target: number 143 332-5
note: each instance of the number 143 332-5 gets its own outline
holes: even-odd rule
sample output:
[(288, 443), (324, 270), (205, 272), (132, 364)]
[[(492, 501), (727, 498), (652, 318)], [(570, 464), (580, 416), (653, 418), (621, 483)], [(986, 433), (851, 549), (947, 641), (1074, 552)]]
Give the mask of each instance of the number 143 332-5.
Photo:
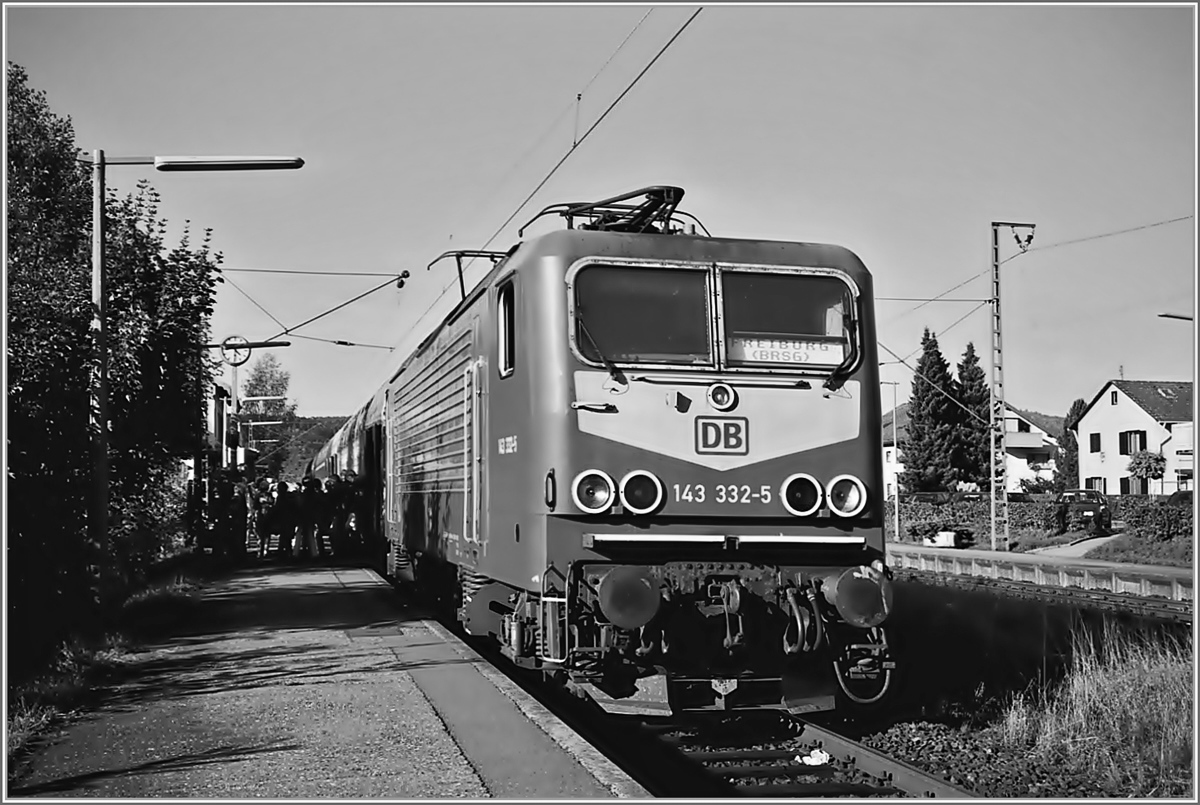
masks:
[(703, 484), (674, 484), (672, 489), (674, 501), (684, 503), (704, 503), (710, 501), (723, 504), (769, 503), (772, 499), (772, 492), (769, 485), (762, 485), (756, 490), (749, 485), (725, 484), (715, 485), (710, 489)]

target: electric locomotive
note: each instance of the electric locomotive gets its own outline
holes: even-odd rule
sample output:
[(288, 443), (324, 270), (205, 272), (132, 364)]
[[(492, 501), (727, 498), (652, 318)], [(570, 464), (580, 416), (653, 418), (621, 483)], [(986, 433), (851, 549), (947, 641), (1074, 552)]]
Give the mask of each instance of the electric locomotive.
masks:
[[(611, 711), (647, 713), (768, 706), (801, 713), (883, 703), (897, 666), (887, 633), (893, 594), (884, 549), (880, 409), (872, 277), (852, 251), (831, 245), (711, 237), (696, 218), (678, 209), (683, 189), (659, 185), (599, 202), (551, 205), (536, 216), (561, 215), (568, 226), (522, 242), (507, 252), (454, 252), (463, 299), (382, 389), (384, 526), (390, 547), (386, 571), (453, 602), (467, 631), (494, 639), (514, 663), (544, 671)], [(490, 257), (493, 269), (472, 292), (462, 282), (463, 257)]]

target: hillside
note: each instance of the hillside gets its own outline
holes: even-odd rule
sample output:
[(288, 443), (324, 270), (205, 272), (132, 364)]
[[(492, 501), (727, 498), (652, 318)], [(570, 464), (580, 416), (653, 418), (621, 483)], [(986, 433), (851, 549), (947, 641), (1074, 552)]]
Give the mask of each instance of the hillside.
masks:
[[(1010, 405), (1011, 409), (1045, 432), (1056, 441), (1061, 437), (1065, 417), (1048, 415), (1039, 412), (1013, 408)], [(906, 437), (906, 430), (908, 423), (908, 403), (901, 403), (897, 409), (897, 422), (898, 438), (902, 445)], [(892, 441), (892, 412), (888, 411), (883, 414), (882, 420), (884, 443), (890, 445)]]

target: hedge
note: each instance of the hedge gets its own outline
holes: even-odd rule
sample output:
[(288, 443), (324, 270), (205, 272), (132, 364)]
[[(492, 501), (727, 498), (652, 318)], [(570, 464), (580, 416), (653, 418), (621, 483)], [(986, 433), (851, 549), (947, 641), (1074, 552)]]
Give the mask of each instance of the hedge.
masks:
[(1194, 533), (1193, 509), (1187, 506), (1168, 506), (1139, 496), (1138, 498), (1130, 497), (1122, 501), (1122, 516), (1126, 532), (1134, 536), (1153, 541), (1167, 541), (1183, 537), (1191, 537)]

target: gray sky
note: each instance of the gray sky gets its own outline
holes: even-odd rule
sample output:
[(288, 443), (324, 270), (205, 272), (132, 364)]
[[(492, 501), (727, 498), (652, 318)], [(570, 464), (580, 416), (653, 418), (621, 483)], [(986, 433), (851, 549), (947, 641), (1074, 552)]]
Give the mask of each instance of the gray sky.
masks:
[[(682, 207), (700, 217), (714, 235), (839, 243), (857, 252), (874, 274), (879, 297), (931, 297), (984, 271), (951, 297), (978, 299), (989, 295), (991, 220), (1036, 222), (1035, 248), (1002, 267), (1006, 390), (1011, 404), (1061, 416), (1075, 397), (1089, 398), (1123, 366), (1127, 379), (1193, 379), (1195, 335), (1189, 323), (1156, 318), (1158, 313), (1195, 311), (1196, 105), (1195, 8), (1175, 7), (924, 7), (708, 6), (490, 246), (504, 250), (516, 241), (516, 227), (549, 203), (598, 199), (652, 184), (678, 184), (688, 191)], [(148, 177), (164, 196), (161, 210), (177, 235), (185, 219), (211, 229), (228, 268), (413, 274), (403, 291), (390, 286), (297, 332), (278, 356), (291, 374), (301, 415), (347, 415), (359, 407), (458, 299), (452, 260), (426, 269), (425, 264), (449, 248), (479, 248), (695, 10), (696, 6), (146, 6), (7, 6), (5, 58), (23, 66), (57, 113), (72, 118), (79, 147), (109, 154), (301, 155), (308, 164), (296, 173), (160, 174), (138, 167), (113, 167), (109, 184), (126, 190)], [(987, 366), (989, 311), (962, 304), (879, 301), (880, 340), (903, 357), (917, 350), (923, 326), (932, 327), (952, 365), (971, 339)], [(383, 282), (385, 278), (231, 273), (227, 275), (276, 318), (291, 327)], [(220, 294), (213, 335), (267, 339), (284, 329), (226, 283)], [(1182, 217), (1188, 220), (1051, 248), (1046, 246)], [(887, 365), (883, 379), (901, 381), (901, 402), (910, 392), (910, 370)], [(392, 352), (303, 340), (303, 336), (398, 347)], [(1017, 253), (1011, 232), (1000, 233), (1003, 259)]]

